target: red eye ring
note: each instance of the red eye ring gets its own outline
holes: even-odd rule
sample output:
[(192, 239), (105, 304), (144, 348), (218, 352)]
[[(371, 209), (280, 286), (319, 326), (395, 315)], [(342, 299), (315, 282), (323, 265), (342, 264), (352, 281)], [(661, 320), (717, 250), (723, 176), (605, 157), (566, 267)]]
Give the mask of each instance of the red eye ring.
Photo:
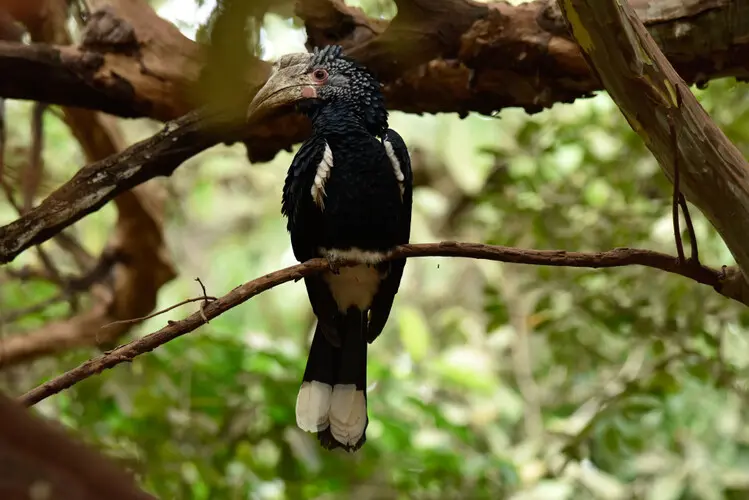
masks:
[(312, 77), (315, 81), (319, 83), (323, 83), (327, 80), (328, 76), (328, 72), (325, 69), (319, 68), (312, 72)]

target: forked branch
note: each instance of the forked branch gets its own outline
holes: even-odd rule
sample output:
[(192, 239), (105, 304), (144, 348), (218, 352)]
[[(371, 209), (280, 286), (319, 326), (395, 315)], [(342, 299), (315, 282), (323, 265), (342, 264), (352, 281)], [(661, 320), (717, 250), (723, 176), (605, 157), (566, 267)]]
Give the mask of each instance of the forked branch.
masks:
[[(585, 58), (632, 127), (659, 162), (666, 176), (676, 184), (675, 202), (685, 208), (686, 203), (681, 200), (681, 193), (704, 214), (722, 237), (744, 275), (749, 277), (749, 164), (738, 149), (713, 121), (690, 91), (685, 81), (677, 72), (658, 46), (628, 2), (609, 0), (562, 0), (559, 4), (575, 38), (579, 43)], [(691, 231), (690, 237), (696, 259), (696, 239)]]

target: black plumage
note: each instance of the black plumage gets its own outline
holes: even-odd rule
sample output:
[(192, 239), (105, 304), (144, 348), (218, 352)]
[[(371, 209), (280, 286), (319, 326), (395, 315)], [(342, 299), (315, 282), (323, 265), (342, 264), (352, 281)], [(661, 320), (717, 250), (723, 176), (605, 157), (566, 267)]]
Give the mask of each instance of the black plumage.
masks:
[[(318, 321), (297, 402), (297, 422), (302, 429), (317, 433), (323, 447), (356, 450), (366, 441), (367, 412), (366, 405), (366, 378), (367, 344), (373, 342), (385, 326), (404, 271), (405, 260), (383, 261), (382, 257), (392, 247), (409, 242), (412, 201), (412, 175), (408, 151), (402, 138), (388, 127), (388, 116), (378, 82), (365, 68), (342, 56), (340, 47), (329, 46), (309, 54), (307, 61), (300, 55), (284, 56), (275, 70), (287, 73), (283, 80), (297, 89), (285, 101), (293, 101), (312, 121), (313, 134), (300, 147), (289, 169), (283, 190), (282, 211), (285, 216), (295, 257), (300, 261), (322, 256), (331, 260), (331, 271), (304, 279), (309, 298)], [(277, 89), (262, 89), (263, 99), (275, 99), (281, 104)], [(336, 261), (351, 258), (363, 263), (352, 267), (338, 267)]]

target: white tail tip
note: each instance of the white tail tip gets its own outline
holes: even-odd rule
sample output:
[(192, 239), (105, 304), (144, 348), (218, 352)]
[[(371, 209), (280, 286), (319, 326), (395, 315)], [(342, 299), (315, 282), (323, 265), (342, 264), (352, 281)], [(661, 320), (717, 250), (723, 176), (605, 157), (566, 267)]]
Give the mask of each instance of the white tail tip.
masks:
[(354, 446), (360, 439), (365, 431), (367, 423), (367, 405), (364, 391), (356, 389), (355, 384), (336, 384), (333, 388), (329, 412), (330, 430), (334, 438), (343, 445)]
[(331, 403), (332, 386), (318, 381), (306, 381), (302, 383), (299, 391), (296, 404), (296, 418), (298, 427), (307, 432), (318, 432), (327, 428), (329, 424), (329, 419), (328, 415)]

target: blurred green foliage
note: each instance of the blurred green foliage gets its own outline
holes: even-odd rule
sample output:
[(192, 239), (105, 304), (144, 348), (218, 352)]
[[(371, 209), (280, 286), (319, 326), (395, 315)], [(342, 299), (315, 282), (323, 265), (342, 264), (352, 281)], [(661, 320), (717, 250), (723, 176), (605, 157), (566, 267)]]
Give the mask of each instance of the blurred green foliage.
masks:
[[(294, 405), (314, 321), (302, 283), (280, 286), (225, 314), (195, 332), (83, 383), (38, 405), (39, 410), (59, 420), (136, 472), (143, 486), (163, 499), (444, 498), (711, 500), (749, 498), (749, 463), (747, 309), (687, 279), (637, 267), (603, 271), (506, 265), (464, 259), (411, 259), (387, 329), (369, 351), (370, 421), (367, 445), (357, 455), (323, 452), (312, 437), (295, 428)], [(621, 245), (673, 252), (670, 185), (649, 153), (605, 94), (530, 116), (518, 110), (504, 110), (497, 117), (409, 116), (394, 112), (390, 123), (408, 142), (417, 172), (427, 179), (415, 192), (413, 242), (459, 240), (548, 249), (603, 250)], [(165, 182), (171, 191), (166, 238), (181, 276), (163, 289), (158, 302), (163, 308), (200, 292), (193, 279), (199, 275), (211, 295), (221, 295), (240, 283), (294, 262), (280, 210), (281, 185), (293, 153), (281, 153), (269, 164), (248, 165), (241, 146), (215, 148), (189, 161)], [(746, 85), (723, 79), (696, 93), (707, 110), (745, 154), (749, 149), (749, 96)], [(54, 114), (46, 114), (46, 192), (69, 177), (84, 160), (73, 138)], [(96, 354), (89, 349), (0, 373), (1, 388), (19, 393)], [(55, 295), (50, 285), (3, 280), (0, 289), (0, 311), (10, 311)], [(22, 168), (28, 143), (29, 105), (10, 103), (9, 173)], [(269, 30), (257, 40), (266, 55), (302, 47), (303, 37), (292, 23), (268, 14)], [(115, 213), (108, 206), (75, 226), (75, 233), (94, 254), (102, 249)], [(710, 224), (692, 207), (703, 261), (716, 267), (733, 261)], [(62, 303), (0, 328), (2, 334), (21, 334), (70, 311)], [(134, 335), (146, 334), (193, 310), (188, 306), (145, 322)], [(150, 135), (157, 126), (146, 120), (122, 122), (131, 141)], [(369, 13), (392, 17), (388, 2), (361, 2)], [(9, 206), (0, 203), (0, 223), (15, 218)], [(35, 254), (27, 251), (12, 266), (34, 262)]]

